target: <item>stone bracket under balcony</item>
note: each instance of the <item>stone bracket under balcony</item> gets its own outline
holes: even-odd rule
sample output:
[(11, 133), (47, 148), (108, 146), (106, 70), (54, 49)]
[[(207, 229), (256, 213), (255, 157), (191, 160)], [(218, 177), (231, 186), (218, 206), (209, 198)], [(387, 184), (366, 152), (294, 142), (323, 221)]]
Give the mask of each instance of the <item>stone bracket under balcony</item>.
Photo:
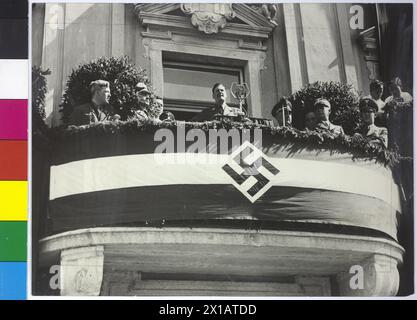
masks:
[[(354, 235), (297, 231), (196, 228), (159, 228), (110, 227), (84, 229), (66, 232), (41, 239), (41, 264), (46, 267), (60, 261), (61, 269), (61, 295), (71, 296), (84, 295), (262, 295), (301, 295), (318, 296), (335, 295), (358, 296), (391, 296), (397, 293), (399, 279), (397, 265), (402, 263), (403, 248), (394, 241), (383, 238)], [(352, 286), (357, 269), (363, 270), (363, 287)]]

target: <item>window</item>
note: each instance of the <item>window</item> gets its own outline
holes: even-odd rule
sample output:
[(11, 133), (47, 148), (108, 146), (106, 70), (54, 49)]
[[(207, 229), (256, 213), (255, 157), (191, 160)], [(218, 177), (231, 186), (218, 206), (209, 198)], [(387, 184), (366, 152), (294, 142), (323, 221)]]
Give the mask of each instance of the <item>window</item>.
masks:
[(231, 106), (238, 106), (238, 100), (234, 98), (230, 92), (230, 88), (233, 82), (244, 82), (242, 69), (237, 68), (186, 63), (182, 62), (170, 62), (166, 61), (163, 63), (164, 95), (164, 109), (172, 111), (178, 120), (190, 120), (195, 114), (213, 106), (212, 87), (217, 82), (223, 83), (226, 87), (227, 93), (227, 103)]

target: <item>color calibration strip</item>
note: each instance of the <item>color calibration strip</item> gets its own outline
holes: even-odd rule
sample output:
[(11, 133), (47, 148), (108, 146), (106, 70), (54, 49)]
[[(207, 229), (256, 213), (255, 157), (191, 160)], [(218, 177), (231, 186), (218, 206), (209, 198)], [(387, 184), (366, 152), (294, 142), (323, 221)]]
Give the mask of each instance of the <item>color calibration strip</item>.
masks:
[(28, 196), (27, 165), (28, 91), (28, 32), (27, 1), (12, 1), (6, 0), (0, 2), (0, 300), (17, 300), (26, 299), (27, 271), (27, 236)]

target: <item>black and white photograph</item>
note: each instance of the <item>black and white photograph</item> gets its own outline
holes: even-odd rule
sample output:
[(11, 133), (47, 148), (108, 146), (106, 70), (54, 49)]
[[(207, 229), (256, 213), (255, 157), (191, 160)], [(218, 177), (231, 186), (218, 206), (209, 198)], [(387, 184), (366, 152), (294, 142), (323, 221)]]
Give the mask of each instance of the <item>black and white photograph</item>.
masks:
[[(406, 297), (414, 294), (413, 141), (413, 3), (252, 2), (180, 3), (140, 3), (75, 1), (33, 2), (29, 6), (31, 89), (31, 244), (30, 293), (34, 298), (51, 297), (217, 297)], [(159, 313), (170, 314), (168, 307)]]

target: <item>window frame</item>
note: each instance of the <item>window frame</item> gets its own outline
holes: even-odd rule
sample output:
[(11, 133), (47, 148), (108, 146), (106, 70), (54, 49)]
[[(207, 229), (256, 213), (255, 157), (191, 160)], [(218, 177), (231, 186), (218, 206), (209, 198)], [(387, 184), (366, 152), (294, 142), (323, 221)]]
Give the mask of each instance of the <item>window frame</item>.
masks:
[[(199, 71), (213, 71), (217, 73), (231, 74), (232, 75), (237, 74), (239, 83), (245, 82), (244, 72), (243, 68), (235, 67), (228, 67), (221, 65), (208, 64), (204, 64), (192, 62), (177, 61), (169, 59), (165, 60), (165, 62), (163, 58), (162, 65), (163, 73), (166, 67), (174, 69), (186, 70)], [(210, 102), (202, 100), (191, 100), (166, 98), (164, 95), (164, 109), (170, 111), (177, 111), (182, 112), (197, 113), (212, 107), (214, 102), (210, 101)], [(231, 102), (227, 104), (232, 107), (239, 107), (239, 104)]]

